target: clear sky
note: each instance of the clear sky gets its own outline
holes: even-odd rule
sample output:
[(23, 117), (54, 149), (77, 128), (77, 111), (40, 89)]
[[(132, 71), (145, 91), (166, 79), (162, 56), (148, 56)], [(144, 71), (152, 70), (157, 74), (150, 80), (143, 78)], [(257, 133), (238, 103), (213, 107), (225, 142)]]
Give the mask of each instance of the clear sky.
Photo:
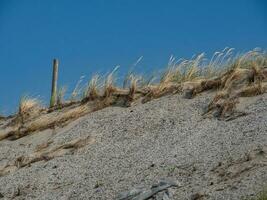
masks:
[(233, 47), (238, 51), (245, 51), (258, 47), (267, 48), (267, 0), (175, 0), (75, 0), (0, 0), (0, 92), (0, 113), (9, 113), (15, 111), (20, 97), (24, 94), (35, 96), (40, 95), (43, 100), (47, 101), (50, 92), (51, 66), (53, 57), (60, 58), (60, 84), (69, 86), (70, 91), (81, 76), (85, 75), (87, 79), (95, 72), (107, 72), (119, 64), (122, 71), (126, 70), (142, 55), (143, 59), (137, 70), (145, 72), (163, 67), (167, 62), (171, 54), (180, 57), (189, 58), (193, 55), (204, 51), (209, 55), (213, 52), (222, 49), (227, 46)]

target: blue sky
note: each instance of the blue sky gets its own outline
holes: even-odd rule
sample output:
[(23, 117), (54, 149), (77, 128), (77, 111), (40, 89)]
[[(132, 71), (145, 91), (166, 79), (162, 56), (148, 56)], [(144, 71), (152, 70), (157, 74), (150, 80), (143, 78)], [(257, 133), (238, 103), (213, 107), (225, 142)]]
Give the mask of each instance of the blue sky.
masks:
[(119, 64), (122, 71), (126, 71), (139, 57), (144, 56), (137, 70), (147, 72), (162, 68), (167, 62), (171, 54), (180, 57), (188, 58), (197, 53), (205, 52), (210, 55), (215, 51), (220, 50), (227, 46), (233, 47), (238, 51), (245, 51), (258, 47), (267, 48), (267, 2), (263, 0), (206, 0), (201, 1), (185, 0), (178, 1), (148, 0), (81, 0), (77, 1), (71, 0), (0, 0), (0, 65), (1, 71), (0, 76), (0, 113), (11, 113), (16, 110), (20, 97), (24, 94), (39, 96), (46, 102), (50, 94), (51, 65), (53, 57), (60, 58), (60, 85), (67, 85), (70, 91), (81, 76), (85, 75), (87, 79), (95, 72), (106, 72), (111, 70)]

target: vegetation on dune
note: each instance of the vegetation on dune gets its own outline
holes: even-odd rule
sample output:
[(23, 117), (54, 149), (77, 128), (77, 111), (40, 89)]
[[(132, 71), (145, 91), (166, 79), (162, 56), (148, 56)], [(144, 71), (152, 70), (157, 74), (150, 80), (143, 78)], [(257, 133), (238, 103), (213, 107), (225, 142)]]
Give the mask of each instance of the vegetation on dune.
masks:
[(210, 60), (206, 59), (203, 53), (188, 60), (182, 59), (178, 60), (172, 56), (164, 73), (146, 79), (139, 75), (134, 74), (132, 70), (126, 75), (122, 88), (116, 86), (115, 73), (118, 69), (118, 66), (110, 73), (106, 76), (95, 75), (85, 86), (80, 86), (84, 77), (81, 77), (71, 95), (70, 100), (65, 100), (64, 96), (66, 92), (65, 86), (57, 91), (57, 105), (45, 109), (37, 98), (22, 98), (20, 103), (18, 112), (7, 125), (1, 128), (0, 133), (0, 140), (5, 138), (16, 139), (35, 131), (64, 125), (72, 120), (91, 112), (113, 105), (125, 107), (130, 106), (137, 101), (144, 103), (168, 94), (183, 93), (185, 98), (192, 98), (200, 93), (209, 90), (213, 90), (217, 93), (208, 105), (203, 114), (206, 117), (214, 117), (229, 120), (244, 114), (236, 112), (235, 108), (239, 101), (239, 97), (255, 96), (263, 93), (267, 91), (267, 54), (257, 49), (238, 56), (233, 56), (233, 49), (229, 48), (225, 48), (222, 52), (216, 52)]

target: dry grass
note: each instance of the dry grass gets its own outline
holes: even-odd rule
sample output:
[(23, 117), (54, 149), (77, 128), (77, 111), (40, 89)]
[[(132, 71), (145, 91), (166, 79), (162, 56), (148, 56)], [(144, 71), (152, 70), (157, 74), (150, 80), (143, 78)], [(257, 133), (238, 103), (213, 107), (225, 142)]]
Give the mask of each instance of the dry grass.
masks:
[(118, 70), (119, 66), (116, 66), (112, 72), (108, 74), (106, 80), (105, 79), (104, 92), (104, 98), (109, 98), (116, 90), (114, 77), (114, 73)]
[(26, 120), (32, 119), (33, 118), (37, 116), (42, 112), (43, 108), (41, 102), (38, 98), (33, 98), (26, 96), (25, 96), (21, 98), (19, 105), (18, 113), (14, 120), (10, 123), (17, 124), (24, 124)]
[[(220, 91), (217, 93), (212, 101), (209, 105), (208, 112), (212, 110), (216, 110), (216, 113), (220, 112), (219, 116), (224, 117), (227, 113), (229, 114), (233, 112), (235, 106), (238, 102), (238, 98), (242, 97), (246, 97), (259, 95), (264, 93), (267, 91), (266, 86), (267, 77), (265, 73), (265, 65), (261, 65), (260, 58), (258, 52), (254, 53), (255, 52), (249, 52), (244, 55), (236, 61), (233, 65), (231, 69), (221, 75), (218, 83)], [(262, 60), (266, 58), (261, 56)]]
[(184, 59), (177, 60), (172, 55), (169, 60), (167, 70), (160, 76), (154, 75), (147, 79), (141, 76), (135, 75), (132, 71), (126, 76), (122, 90), (116, 86), (115, 73), (118, 69), (117, 67), (103, 79), (100, 82), (100, 75), (93, 76), (85, 88), (81, 96), (83, 87), (80, 86), (84, 77), (81, 77), (72, 93), (70, 103), (65, 103), (64, 98), (65, 88), (60, 92), (58, 106), (52, 109), (42, 109), (39, 99), (33, 98), (22, 98), (17, 116), (7, 126), (0, 130), (0, 140), (5, 138), (16, 139), (24, 136), (33, 132), (57, 126), (62, 126), (75, 119), (86, 114), (112, 105), (123, 106), (131, 106), (133, 102), (140, 102), (144, 103), (168, 94), (183, 93), (186, 98), (192, 98), (201, 93), (208, 90), (215, 90), (216, 94), (208, 106), (204, 116), (210, 115), (221, 119), (234, 113), (240, 97), (247, 97), (262, 94), (267, 91), (267, 55), (263, 52), (256, 50), (247, 52), (241, 56), (232, 56), (233, 49), (227, 48), (220, 52), (215, 52), (210, 61), (206, 59), (203, 53), (188, 60)]
[(100, 97), (99, 88), (99, 82), (100, 76), (98, 75), (94, 75), (90, 81), (89, 82), (85, 90), (84, 97), (82, 98), (89, 100), (94, 100)]
[(37, 98), (31, 98), (27, 96), (25, 96), (21, 98), (19, 105), (19, 109), (18, 114), (20, 115), (24, 115), (30, 112), (33, 112), (40, 109), (41, 107), (41, 103), (39, 99)]
[(72, 101), (72, 102), (77, 100), (77, 98), (81, 95), (82, 91), (81, 84), (82, 83), (85, 76), (81, 76), (79, 80), (76, 84), (74, 89), (73, 90), (71, 94), (70, 101)]
[(59, 89), (57, 96), (57, 105), (61, 105), (64, 104), (64, 100), (67, 89), (67, 88), (68, 87), (64, 86), (60, 88)]
[(124, 104), (127, 106), (131, 106), (132, 103), (135, 99), (138, 87), (138, 83), (140, 82), (141, 78), (133, 75), (132, 73), (130, 76), (129, 74), (129, 91), (127, 97), (127, 99), (126, 99)]
[(15, 133), (11, 139), (16, 139), (24, 136), (31, 132), (43, 130), (49, 128), (53, 128), (57, 126), (62, 126), (72, 120), (74, 120), (84, 115), (88, 112), (89, 112), (89, 109), (86, 104), (81, 106), (79, 106), (69, 109), (63, 110), (59, 112), (55, 113), (54, 112), (50, 113), (44, 114), (40, 116), (34, 120), (32, 120), (25, 122), (23, 128), (21, 128)]

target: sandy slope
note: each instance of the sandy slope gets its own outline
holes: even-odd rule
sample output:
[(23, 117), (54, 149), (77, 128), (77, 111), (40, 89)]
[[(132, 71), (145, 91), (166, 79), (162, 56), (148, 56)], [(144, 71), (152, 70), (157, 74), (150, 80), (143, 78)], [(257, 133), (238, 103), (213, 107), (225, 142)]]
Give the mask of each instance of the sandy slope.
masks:
[[(110, 107), (90, 114), (74, 122), (63, 129), (49, 130), (32, 134), (14, 141), (0, 140), (0, 167), (6, 166), (15, 162), (18, 157), (35, 155), (36, 148), (46, 151), (55, 150), (53, 159), (44, 159), (16, 169), (12, 169), (0, 178), (0, 192), (5, 199), (114, 199), (118, 193), (138, 185), (149, 186), (161, 178), (167, 178), (179, 181), (183, 186), (173, 190), (176, 199), (192, 199), (192, 195), (199, 194), (204, 199), (241, 199), (248, 196), (253, 196), (267, 184), (267, 94), (251, 98), (242, 98), (240, 108), (246, 111), (248, 115), (227, 122), (209, 118), (205, 119), (201, 116), (202, 110), (212, 97), (213, 94), (203, 93), (192, 100), (185, 99), (179, 95), (166, 96), (153, 101), (128, 108)], [(80, 147), (57, 148), (76, 139), (89, 139), (89, 142)]]

